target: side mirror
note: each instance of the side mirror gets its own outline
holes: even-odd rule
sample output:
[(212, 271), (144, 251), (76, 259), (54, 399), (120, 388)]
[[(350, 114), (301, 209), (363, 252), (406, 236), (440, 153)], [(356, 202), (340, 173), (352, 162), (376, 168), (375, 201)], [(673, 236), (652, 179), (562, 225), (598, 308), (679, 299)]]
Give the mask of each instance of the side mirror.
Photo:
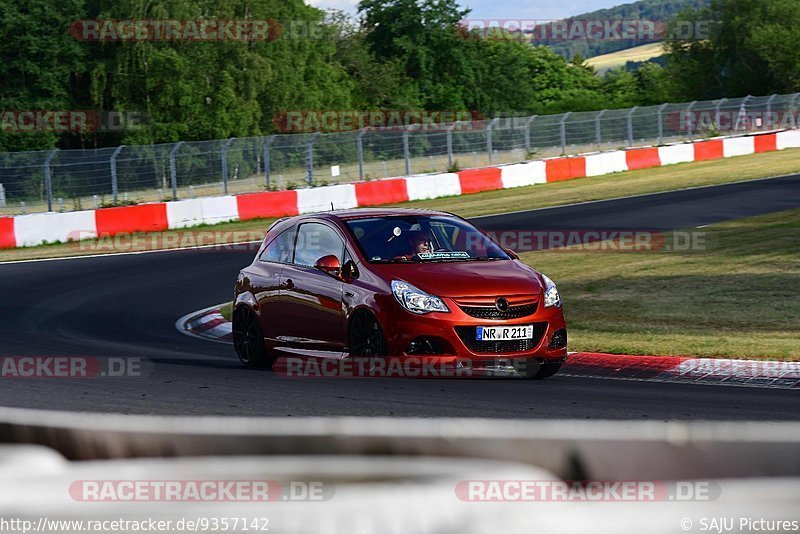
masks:
[(513, 259), (515, 260), (519, 260), (520, 258), (518, 254), (514, 251), (510, 249), (504, 249), (507, 254)]
[(355, 279), (359, 277), (359, 272), (357, 266), (353, 260), (348, 260), (342, 268), (342, 277), (347, 280), (351, 280)]
[(315, 263), (315, 268), (321, 271), (331, 275), (338, 278), (341, 273), (341, 265), (339, 259), (334, 255), (329, 255), (321, 258)]

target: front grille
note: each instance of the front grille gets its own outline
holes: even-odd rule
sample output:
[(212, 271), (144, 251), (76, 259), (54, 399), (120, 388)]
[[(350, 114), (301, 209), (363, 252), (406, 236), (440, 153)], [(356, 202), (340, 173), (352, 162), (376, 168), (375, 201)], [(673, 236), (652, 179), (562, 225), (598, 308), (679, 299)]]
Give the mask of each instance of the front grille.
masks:
[(490, 320), (507, 320), (523, 318), (533, 315), (537, 312), (538, 307), (538, 303), (533, 303), (516, 306), (512, 306), (506, 311), (500, 311), (494, 306), (460, 306), (464, 312), (474, 318)]
[(475, 326), (463, 326), (455, 327), (456, 333), (468, 349), (472, 352), (478, 354), (508, 354), (524, 352), (532, 350), (539, 345), (547, 330), (548, 322), (534, 323), (534, 329), (533, 339), (529, 340), (497, 341), (480, 341), (476, 340), (477, 330)]

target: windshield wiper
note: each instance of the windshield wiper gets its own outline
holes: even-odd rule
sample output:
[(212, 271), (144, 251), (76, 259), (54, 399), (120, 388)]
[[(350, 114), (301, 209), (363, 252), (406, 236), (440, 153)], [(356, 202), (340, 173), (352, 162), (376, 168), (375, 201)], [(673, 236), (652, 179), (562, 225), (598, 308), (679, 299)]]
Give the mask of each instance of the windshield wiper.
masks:
[(413, 259), (401, 258), (391, 258), (393, 259), (377, 260), (373, 261), (373, 263), (386, 264), (409, 263), (419, 263)]

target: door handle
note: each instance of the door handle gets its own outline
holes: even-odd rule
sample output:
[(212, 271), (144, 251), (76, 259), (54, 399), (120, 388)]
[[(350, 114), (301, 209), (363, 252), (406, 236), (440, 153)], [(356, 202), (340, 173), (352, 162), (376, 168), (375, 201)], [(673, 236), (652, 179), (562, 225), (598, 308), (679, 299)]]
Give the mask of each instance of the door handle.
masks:
[(353, 298), (355, 295), (356, 294), (350, 291), (345, 291), (344, 294), (345, 297), (348, 298)]
[(292, 280), (290, 279), (289, 279), (285, 281), (283, 285), (285, 289), (290, 289), (290, 290), (294, 288), (294, 284)]

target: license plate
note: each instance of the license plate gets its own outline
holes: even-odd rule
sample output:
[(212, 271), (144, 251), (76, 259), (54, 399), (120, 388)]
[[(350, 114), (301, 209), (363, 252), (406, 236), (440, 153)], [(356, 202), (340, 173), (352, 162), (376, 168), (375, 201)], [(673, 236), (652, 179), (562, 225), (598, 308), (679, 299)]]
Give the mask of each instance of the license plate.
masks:
[(477, 327), (477, 341), (500, 341), (523, 340), (529, 340), (533, 339), (533, 324), (526, 326), (492, 327)]

